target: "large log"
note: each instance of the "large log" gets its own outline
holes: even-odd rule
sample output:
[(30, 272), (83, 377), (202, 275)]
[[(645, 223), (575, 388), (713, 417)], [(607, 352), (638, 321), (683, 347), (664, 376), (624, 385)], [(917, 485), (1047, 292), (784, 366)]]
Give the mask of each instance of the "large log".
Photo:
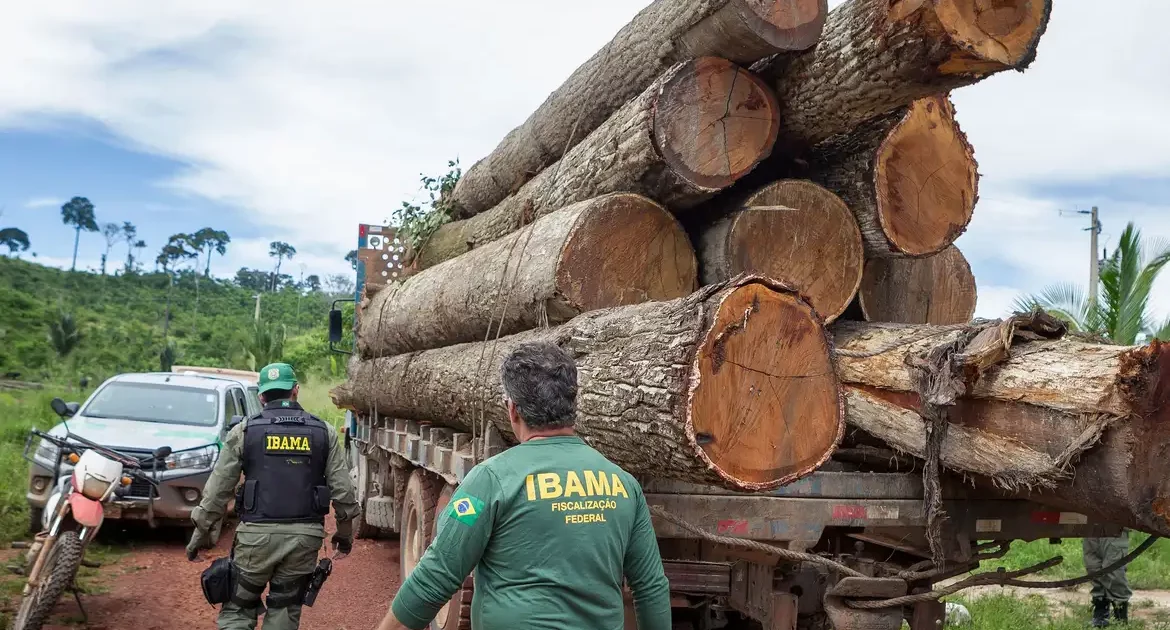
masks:
[(1048, 24), (1052, 0), (999, 0), (993, 3), (982, 0), (850, 0), (830, 13), (821, 39), (814, 48), (795, 57), (781, 56), (761, 61), (752, 68), (775, 81), (784, 124), (778, 145), (785, 152), (798, 152), (832, 136), (852, 130), (864, 122), (927, 96), (944, 93), (1008, 69), (1024, 70), (1033, 61), (1039, 40)]
[(485, 339), (485, 335), (508, 335), (546, 325), (558, 325), (583, 312), (639, 302), (669, 300), (689, 295), (696, 287), (696, 260), (686, 233), (671, 214), (651, 200), (634, 194), (616, 193), (574, 204), (545, 216), (520, 231), (414, 275), (375, 294), (359, 319), (358, 348), (363, 357), (385, 356)]
[(725, 204), (714, 214), (715, 219), (701, 227), (697, 245), (700, 262), (700, 278), (703, 284), (719, 283), (742, 273), (753, 273), (776, 279), (800, 292), (827, 322), (831, 322), (850, 305), (861, 281), (863, 260), (861, 235), (847, 205), (837, 196), (812, 182), (801, 180), (782, 180), (770, 184), (750, 194), (744, 199)]
[(542, 341), (560, 344), (575, 356), (578, 370), (577, 430), (593, 447), (630, 472), (752, 490), (771, 488), (791, 481), (819, 467), (837, 446), (843, 431), (843, 402), (834, 372), (828, 335), (810, 306), (794, 294), (760, 278), (741, 278), (728, 285), (711, 285), (687, 297), (667, 302), (647, 303), (585, 313), (559, 327), (530, 331), (488, 342), (465, 344), (389, 358), (352, 361), (347, 383), (332, 391), (336, 405), (481, 433), (487, 421), (512, 440), (498, 377), (502, 359), (521, 343)]
[[(1048, 340), (1055, 330), (1042, 321), (1018, 316), (984, 331), (954, 356), (965, 387), (954, 405), (946, 408), (949, 425), (940, 458), (944, 467), (986, 478), (1013, 494), (1160, 535), (1170, 535), (1170, 478), (1163, 473), (1170, 447), (1170, 344), (1155, 343), (1144, 347), (1107, 346), (1064, 338)], [(945, 327), (841, 322), (832, 327), (838, 350), (838, 373), (847, 390), (847, 423), (903, 451), (923, 458), (926, 428), (910, 365), (931, 347), (958, 340), (966, 331)]]
[(953, 106), (947, 96), (932, 96), (903, 107), (817, 145), (808, 153), (809, 177), (841, 196), (855, 215), (864, 240), (867, 258), (918, 256), (935, 254), (954, 242), (970, 222), (977, 197), (978, 173), (972, 147), (955, 121)]
[(866, 321), (916, 324), (957, 324), (970, 321), (976, 308), (977, 290), (974, 276), (967, 261), (957, 247), (951, 245), (938, 254), (923, 258), (885, 258), (871, 259), (866, 262), (857, 301)]
[(746, 65), (777, 52), (806, 50), (820, 37), (827, 13), (827, 0), (657, 0), (637, 15), (607, 45), (575, 71), (523, 124), (511, 131), (491, 153), (468, 169), (451, 194), (460, 219), (491, 209), (601, 125), (625, 103), (639, 94), (673, 64), (697, 57), (716, 56)]
[(487, 212), (441, 226), (412, 258), (414, 269), (424, 269), (513, 232), (538, 217), (576, 202), (613, 192), (641, 193), (677, 211), (704, 201), (739, 179), (770, 153), (778, 129), (777, 106), (769, 88), (749, 72), (722, 58), (704, 57), (674, 65), (639, 96), (628, 103), (562, 158)]

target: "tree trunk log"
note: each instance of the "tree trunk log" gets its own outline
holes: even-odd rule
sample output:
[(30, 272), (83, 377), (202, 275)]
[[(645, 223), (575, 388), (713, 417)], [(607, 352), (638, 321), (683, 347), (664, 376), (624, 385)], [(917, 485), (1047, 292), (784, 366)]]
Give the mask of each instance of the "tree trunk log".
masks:
[(489, 332), (493, 336), (508, 335), (546, 325), (558, 325), (586, 311), (641, 302), (669, 300), (686, 296), (696, 288), (696, 259), (685, 232), (672, 215), (653, 201), (637, 195), (619, 193), (584, 201), (544, 216), (526, 228), (412, 276), (375, 294), (359, 319), (359, 350), (363, 357), (386, 356), (485, 339)]
[(492, 208), (590, 134), (674, 64), (703, 56), (718, 56), (746, 65), (777, 52), (806, 50), (819, 39), (827, 14), (827, 0), (657, 0), (637, 15), (608, 44), (576, 70), (524, 123), (510, 132), (490, 154), (469, 168), (453, 191), (452, 200), (458, 208), (456, 218), (465, 218)]
[(972, 147), (955, 121), (953, 105), (946, 96), (934, 96), (915, 101), (910, 105), (866, 123), (849, 133), (834, 137), (814, 147), (809, 154), (810, 178), (841, 196), (855, 215), (864, 240), (867, 258), (877, 258), (933, 255), (952, 244), (965, 230), (971, 219), (977, 197), (978, 173)]
[(776, 103), (769, 89), (759, 79), (730, 62), (716, 57), (704, 57), (673, 66), (638, 97), (630, 102), (561, 159), (490, 210), (467, 219), (443, 225), (423, 244), (412, 262), (415, 269), (425, 269), (519, 229), (536, 218), (576, 202), (613, 192), (632, 192), (646, 195), (674, 210), (686, 209), (707, 199), (739, 179), (770, 153), (777, 132)]
[(965, 258), (956, 246), (951, 245), (940, 253), (926, 258), (882, 258), (867, 260), (857, 298), (866, 321), (912, 324), (957, 324), (969, 321), (974, 314), (977, 298), (975, 279)]
[(778, 280), (798, 291), (830, 323), (850, 305), (861, 281), (863, 260), (861, 236), (848, 208), (839, 197), (812, 182), (800, 180), (781, 180), (756, 191), (743, 200), (724, 205), (716, 215), (720, 217), (702, 227), (697, 241), (700, 260), (700, 277), (703, 285), (723, 282), (741, 273), (758, 274)]
[[(950, 469), (985, 477), (1013, 494), (1160, 535), (1170, 535), (1170, 479), (1163, 472), (1170, 450), (1170, 344), (1155, 343), (1145, 347), (1106, 346), (1063, 339), (1044, 339), (1054, 332), (1020, 315), (982, 333), (956, 356), (966, 387), (955, 405), (947, 408), (949, 424), (940, 462)], [(838, 348), (838, 374), (847, 391), (847, 422), (900, 450), (923, 458), (925, 423), (918, 413), (921, 406), (908, 362), (936, 345), (957, 340), (964, 331), (943, 327), (839, 322), (832, 328)]]
[(531, 331), (485, 343), (470, 343), (395, 357), (351, 362), (348, 382), (332, 392), (337, 405), (482, 433), (480, 422), (491, 422), (511, 440), (499, 377), (501, 363), (518, 345), (529, 342), (559, 343), (576, 357), (578, 384), (576, 429), (593, 447), (630, 472), (752, 490), (771, 488), (787, 483), (819, 467), (836, 447), (843, 431), (843, 401), (834, 372), (829, 339), (817, 316), (801, 298), (761, 278), (747, 277), (726, 285), (712, 285), (682, 299), (612, 308), (583, 314), (559, 327)]
[(1035, 56), (1038, 43), (1047, 26), (1052, 0), (1003, 0), (984, 10), (985, 0), (850, 0), (830, 13), (821, 39), (814, 48), (802, 54), (762, 60), (752, 68), (775, 81), (784, 124), (778, 145), (784, 153), (798, 152), (832, 136), (852, 130), (864, 122), (920, 99), (971, 84), (1003, 70), (1028, 68)]

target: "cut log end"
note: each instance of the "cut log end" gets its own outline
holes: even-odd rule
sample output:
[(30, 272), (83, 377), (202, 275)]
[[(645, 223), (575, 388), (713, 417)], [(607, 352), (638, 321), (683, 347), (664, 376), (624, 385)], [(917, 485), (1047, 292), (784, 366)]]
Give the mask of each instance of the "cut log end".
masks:
[(595, 206), (591, 212), (584, 213), (574, 226), (562, 250), (556, 284), (564, 299), (583, 310), (587, 310), (652, 301), (665, 301), (689, 294), (697, 286), (697, 263), (687, 235), (674, 217), (659, 205), (640, 195), (614, 194), (588, 202)]
[(975, 279), (965, 258), (953, 244), (939, 254), (925, 258), (871, 259), (866, 264), (858, 297), (865, 320), (873, 322), (947, 325), (968, 322), (974, 314), (977, 295)]
[(778, 51), (803, 51), (815, 45), (821, 36), (828, 13), (827, 0), (740, 0), (742, 14), (755, 33)]
[(1145, 413), (1140, 420), (1132, 423), (1134, 436), (1133, 459), (1128, 468), (1134, 499), (1141, 508), (1138, 515), (1152, 531), (1170, 532), (1170, 476), (1165, 475), (1165, 465), (1170, 437), (1170, 344), (1155, 340), (1150, 345), (1131, 351), (1122, 357), (1122, 375), (1119, 381), (1119, 393), (1127, 398), (1144, 402)]
[(938, 252), (951, 243), (965, 230), (971, 219), (976, 199), (978, 175), (972, 147), (955, 121), (953, 106), (946, 96), (915, 100), (900, 122), (892, 128), (878, 150), (874, 172), (878, 217), (893, 254), (909, 256), (929, 255)]
[(864, 260), (861, 234), (849, 209), (841, 199), (824, 188), (806, 180), (781, 180), (765, 187), (751, 196), (745, 204), (749, 211), (740, 215), (730, 231), (728, 250), (731, 254), (731, 274), (756, 273), (779, 280), (797, 290), (828, 323), (833, 321), (850, 305), (860, 285)]
[(959, 52), (944, 64), (941, 70), (954, 74), (981, 74), (1009, 68), (1025, 68), (1034, 58), (1038, 41), (1046, 28), (1051, 8), (1051, 0), (939, 0), (935, 9), (940, 23), (958, 45)]
[(655, 107), (654, 138), (656, 148), (674, 172), (698, 187), (715, 190), (731, 185), (769, 155), (776, 139), (779, 127), (776, 100), (770, 89), (758, 78), (727, 60), (714, 57), (701, 57), (683, 64), (663, 86)]
[(755, 281), (728, 293), (712, 316), (712, 323), (698, 350), (689, 402), (688, 434), (712, 468), (735, 487), (752, 490), (780, 486), (813, 471), (827, 459), (841, 439), (844, 426), (844, 404), (831, 356), (831, 343), (820, 320), (806, 302), (793, 293), (778, 291)]

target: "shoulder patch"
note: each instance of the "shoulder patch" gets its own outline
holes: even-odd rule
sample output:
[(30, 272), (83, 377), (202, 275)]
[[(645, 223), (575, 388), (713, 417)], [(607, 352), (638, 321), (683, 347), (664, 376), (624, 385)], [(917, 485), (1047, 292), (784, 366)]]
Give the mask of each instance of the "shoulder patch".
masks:
[(451, 517), (455, 520), (469, 526), (473, 525), (478, 519), (484, 507), (484, 503), (476, 497), (467, 494), (467, 496), (456, 498), (451, 503)]

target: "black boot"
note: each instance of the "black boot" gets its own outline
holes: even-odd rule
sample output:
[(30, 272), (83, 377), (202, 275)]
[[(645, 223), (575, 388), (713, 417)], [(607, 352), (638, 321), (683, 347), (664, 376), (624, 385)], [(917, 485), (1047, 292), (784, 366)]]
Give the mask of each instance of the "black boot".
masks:
[(1093, 608), (1092, 627), (1097, 628), (1101, 628), (1109, 626), (1110, 604), (1108, 600), (1103, 598), (1097, 599), (1092, 599)]
[(1128, 623), (1128, 602), (1113, 602), (1113, 619), (1122, 623)]

